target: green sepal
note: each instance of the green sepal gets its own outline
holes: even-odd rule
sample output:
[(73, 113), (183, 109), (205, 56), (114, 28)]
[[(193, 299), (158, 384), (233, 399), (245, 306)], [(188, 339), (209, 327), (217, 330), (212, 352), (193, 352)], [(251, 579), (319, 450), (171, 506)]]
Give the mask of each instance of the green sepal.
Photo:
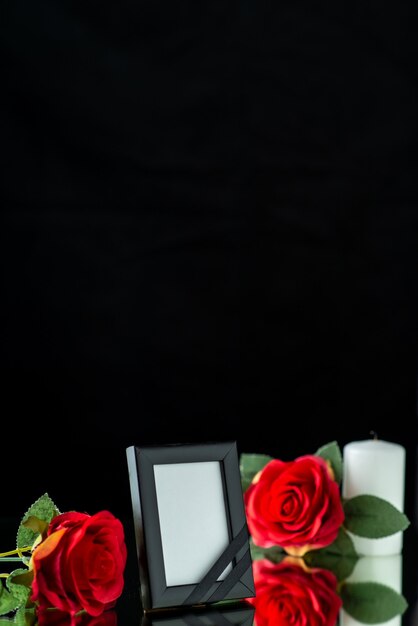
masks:
[(240, 454), (240, 470), (242, 489), (244, 492), (249, 487), (254, 477), (260, 470), (264, 468), (267, 463), (274, 459), (273, 457), (264, 454), (246, 453)]
[(329, 546), (317, 550), (313, 550), (305, 554), (303, 558), (309, 567), (318, 567), (328, 569), (332, 571), (339, 581), (345, 580), (352, 572), (359, 558), (357, 554), (352, 540), (345, 530), (341, 526), (336, 540)]
[[(0, 580), (0, 615), (6, 615), (16, 610), (20, 605), (18, 600), (4, 585)], [(1, 620), (1, 622), (6, 621), (7, 620)]]
[(410, 524), (408, 517), (387, 501), (378, 497), (370, 495), (360, 495), (343, 501), (343, 507), (345, 515), (344, 527), (356, 536), (376, 539), (388, 536), (400, 531), (404, 531)]
[(251, 556), (253, 561), (264, 559), (267, 559), (274, 563), (280, 563), (282, 559), (287, 555), (282, 548), (278, 546), (274, 546), (269, 548), (263, 548), (254, 544), (253, 540), (250, 538), (250, 548)]
[(15, 597), (18, 602), (18, 606), (22, 607), (26, 606), (29, 600), (33, 578), (33, 570), (19, 568), (10, 573), (10, 574), (6, 580), (6, 585), (11, 594)]
[(13, 617), (9, 617), (4, 619), (0, 619), (0, 626), (35, 626), (38, 620), (36, 615), (34, 609), (27, 609), (23, 607), (18, 608)]
[(379, 583), (371, 582), (345, 582), (340, 589), (340, 595), (342, 599), (344, 610), (355, 619), (366, 624), (376, 624), (388, 621), (398, 615), (402, 615), (408, 607), (408, 603), (403, 595), (397, 592), (391, 587)]
[(320, 456), (325, 460), (329, 462), (332, 468), (336, 482), (339, 484), (341, 483), (343, 470), (343, 463), (341, 451), (339, 446), (337, 442), (333, 441), (321, 447), (316, 451), (315, 456)]
[(19, 608), (15, 615), (13, 622), (13, 626), (33, 626), (38, 623), (38, 619), (34, 608), (27, 608), (23, 607)]
[(53, 518), (59, 514), (60, 512), (52, 500), (46, 492), (29, 508), (23, 517), (18, 528), (17, 537), (17, 548), (22, 548), (33, 545), (35, 541), (47, 526)]

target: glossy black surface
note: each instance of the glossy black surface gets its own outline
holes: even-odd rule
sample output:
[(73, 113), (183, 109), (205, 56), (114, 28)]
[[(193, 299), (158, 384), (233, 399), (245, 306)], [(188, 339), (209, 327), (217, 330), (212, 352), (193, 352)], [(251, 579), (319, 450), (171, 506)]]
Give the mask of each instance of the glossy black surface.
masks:
[[(247, 621), (252, 608), (244, 601), (226, 607), (222, 607), (222, 611), (228, 611), (228, 615), (221, 615), (210, 608), (206, 610), (199, 609), (196, 616), (191, 615), (190, 611), (175, 611), (171, 610), (145, 614), (142, 608), (138, 566), (136, 554), (134, 528), (132, 518), (122, 519), (125, 529), (128, 552), (128, 558), (125, 573), (125, 583), (124, 590), (116, 605), (117, 626), (228, 626), (226, 619), (235, 626), (244, 622), (243, 626), (247, 626)], [(416, 526), (412, 525), (404, 532), (404, 545), (402, 555), (402, 592), (408, 603), (408, 607), (402, 618), (401, 626), (418, 626), (418, 532)], [(0, 523), (0, 547), (5, 550), (15, 546), (9, 542), (15, 534), (16, 520), (1, 518)], [(7, 569), (5, 562), (2, 566), (2, 571), (12, 571)]]
[[(404, 532), (404, 543), (402, 555), (402, 592), (408, 603), (408, 607), (401, 620), (402, 626), (418, 626), (418, 531), (413, 524)], [(117, 605), (117, 611), (119, 618), (119, 626), (136, 623), (137, 617), (142, 620), (143, 613), (140, 601), (137, 566), (135, 560), (135, 553), (133, 549), (129, 549), (129, 555), (126, 573), (126, 580), (124, 592)], [(133, 528), (131, 522), (127, 519), (126, 528), (128, 545), (134, 546)], [(211, 615), (209, 611), (208, 618), (210, 623)], [(148, 626), (145, 621), (144, 626)]]

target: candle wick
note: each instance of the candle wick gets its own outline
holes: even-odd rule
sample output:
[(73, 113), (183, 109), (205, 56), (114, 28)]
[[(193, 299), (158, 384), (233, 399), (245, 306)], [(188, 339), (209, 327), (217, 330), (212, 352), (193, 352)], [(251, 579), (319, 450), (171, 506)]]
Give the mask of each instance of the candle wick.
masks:
[(369, 434), (373, 437), (373, 440), (377, 440), (378, 439), (378, 435), (377, 435), (376, 431), (371, 430)]

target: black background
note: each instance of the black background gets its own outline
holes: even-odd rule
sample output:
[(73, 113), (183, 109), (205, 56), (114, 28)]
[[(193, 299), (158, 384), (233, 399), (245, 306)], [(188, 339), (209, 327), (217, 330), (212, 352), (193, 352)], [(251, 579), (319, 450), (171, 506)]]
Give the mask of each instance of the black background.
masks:
[(46, 490), (62, 510), (109, 510), (129, 516), (130, 500), (125, 448), (133, 444), (237, 440), (240, 451), (264, 452), (288, 461), (335, 439), (341, 447), (352, 440), (369, 438), (371, 432), (407, 447), (407, 512), (412, 515), (415, 505), (418, 270), (417, 114), (416, 3), (344, 2), (340, 3), (282, 2), (99, 2), (3, 0), (1, 11), (1, 186), (2, 216), (1, 392), (2, 506), (9, 515), (19, 515)]

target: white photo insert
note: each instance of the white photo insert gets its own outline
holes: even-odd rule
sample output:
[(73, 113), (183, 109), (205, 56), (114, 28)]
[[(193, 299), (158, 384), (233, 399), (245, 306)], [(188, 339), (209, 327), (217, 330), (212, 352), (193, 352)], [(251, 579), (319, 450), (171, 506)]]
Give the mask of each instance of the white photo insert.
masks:
[[(211, 567), (229, 545), (228, 525), (220, 464), (217, 460), (208, 462), (174, 463), (154, 465), (155, 484), (161, 533), (163, 556), (167, 586), (174, 586), (199, 583)], [(222, 580), (231, 568), (230, 564), (218, 579)]]

